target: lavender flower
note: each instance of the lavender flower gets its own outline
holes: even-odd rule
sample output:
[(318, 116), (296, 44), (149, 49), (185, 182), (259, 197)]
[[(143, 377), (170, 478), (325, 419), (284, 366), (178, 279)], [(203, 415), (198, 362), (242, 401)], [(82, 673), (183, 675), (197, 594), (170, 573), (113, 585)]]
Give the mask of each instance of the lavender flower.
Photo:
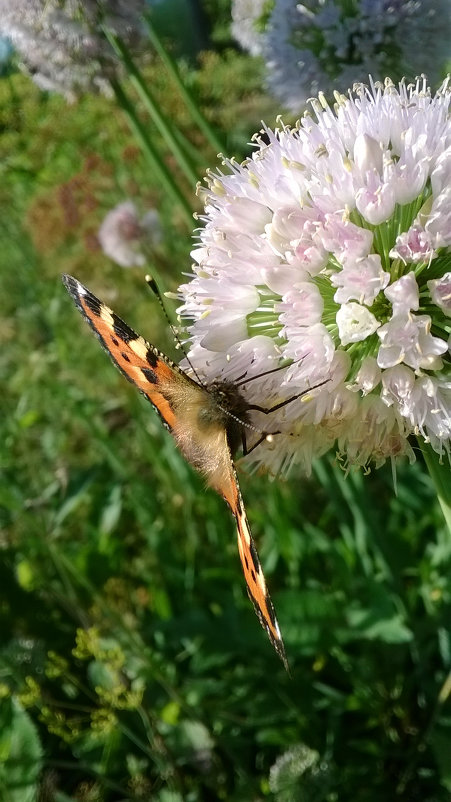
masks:
[[(387, 74), (400, 77), (405, 74), (410, 78), (425, 72), (433, 84), (440, 79), (440, 69), (450, 56), (451, 24), (451, 6), (449, 0), (324, 0), (307, 0), (303, 3), (297, 3), (293, 0), (276, 0), (265, 31), (258, 44), (267, 62), (269, 87), (280, 101), (297, 114), (303, 107), (307, 99), (321, 89), (328, 97), (335, 90), (343, 90), (369, 73), (380, 79)], [(247, 27), (251, 29), (252, 20), (247, 20)], [(258, 16), (255, 10), (254, 24)]]
[(262, 432), (282, 432), (253, 451), (246, 460), (278, 473), (298, 462), (308, 473), (312, 459), (335, 447), (347, 465), (381, 464), (388, 458), (403, 455), (414, 458), (408, 438), (413, 433), (430, 442), (437, 453), (451, 453), (451, 122), (448, 114), (451, 92), (447, 80), (433, 97), (424, 79), (409, 87), (402, 81), (397, 88), (388, 78), (384, 84), (359, 85), (347, 96), (336, 94), (335, 112), (320, 94), (296, 128), (266, 129), (258, 139), (253, 157), (243, 164), (225, 161), (229, 174), (211, 173), (205, 193), (205, 217), (194, 254), (194, 279), (179, 289), (184, 302), (180, 313), (190, 320), (191, 363), (206, 381), (219, 377), (242, 382), (241, 389), (250, 402), (269, 408), (289, 398), (290, 402), (268, 415), (254, 412), (253, 425)]
[(136, 45), (142, 35), (140, 17), (145, 7), (145, 0), (61, 0), (0, 0), (0, 34), (11, 40), (20, 56), (20, 66), (32, 75), (33, 79), (42, 89), (60, 92), (70, 99), (85, 91), (101, 91), (109, 94), (109, 79), (116, 74), (118, 64), (102, 34), (100, 25), (104, 25), (130, 45)]
[(119, 204), (110, 211), (104, 219), (98, 233), (99, 242), (105, 254), (122, 267), (143, 266), (146, 261), (144, 252), (149, 245), (157, 245), (161, 240), (161, 227), (158, 213), (155, 209), (150, 210), (140, 219), (133, 201), (129, 200)]

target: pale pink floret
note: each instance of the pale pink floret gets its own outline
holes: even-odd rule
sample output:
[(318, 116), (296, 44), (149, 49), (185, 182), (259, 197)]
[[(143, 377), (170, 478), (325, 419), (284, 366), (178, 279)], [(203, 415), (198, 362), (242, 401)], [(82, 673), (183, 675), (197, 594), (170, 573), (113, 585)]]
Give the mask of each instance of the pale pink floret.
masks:
[(447, 316), (451, 316), (451, 272), (446, 272), (440, 279), (430, 280), (427, 283), (433, 301)]

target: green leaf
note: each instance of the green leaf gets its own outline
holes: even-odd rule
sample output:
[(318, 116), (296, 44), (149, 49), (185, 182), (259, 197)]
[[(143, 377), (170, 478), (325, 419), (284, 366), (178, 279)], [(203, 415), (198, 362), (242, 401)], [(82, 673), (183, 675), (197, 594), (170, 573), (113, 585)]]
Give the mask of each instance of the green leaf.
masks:
[(451, 741), (450, 734), (441, 729), (436, 731), (432, 736), (431, 743), (441, 776), (441, 781), (444, 787), (449, 791), (451, 791)]
[(355, 608), (350, 610), (347, 617), (349, 625), (354, 635), (372, 640), (378, 639), (388, 643), (406, 643), (412, 640), (413, 635), (410, 629), (403, 622), (403, 617), (399, 614), (395, 614), (390, 618), (382, 619), (378, 619), (372, 610), (368, 610)]
[(434, 485), (437, 495), (449, 532), (451, 533), (451, 467), (448, 455), (442, 457), (434, 451), (432, 447), (418, 438), (419, 444), (425, 460), (425, 462)]
[(101, 540), (100, 547), (102, 551), (107, 551), (108, 545), (108, 536), (116, 529), (122, 510), (122, 497), (121, 486), (117, 484), (113, 486), (107, 498), (101, 514), (100, 524)]
[(42, 767), (42, 749), (37, 730), (30, 717), (15, 698), (3, 699), (0, 709), (0, 797), (3, 802), (35, 802), (37, 793), (37, 783)]

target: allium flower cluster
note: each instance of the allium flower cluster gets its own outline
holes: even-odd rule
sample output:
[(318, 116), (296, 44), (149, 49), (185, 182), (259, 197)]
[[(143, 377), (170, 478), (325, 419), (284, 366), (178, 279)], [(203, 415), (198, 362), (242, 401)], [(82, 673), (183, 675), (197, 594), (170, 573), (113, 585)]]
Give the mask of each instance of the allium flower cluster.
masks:
[[(247, 3), (249, 16), (254, 5), (254, 19), (246, 19), (247, 38), (243, 40), (237, 37), (244, 48), (249, 40), (252, 46), (251, 52), (261, 52), (267, 63), (268, 85), (277, 98), (297, 114), (303, 108), (307, 99), (321, 90), (328, 96), (335, 90), (343, 91), (369, 73), (380, 79), (389, 74), (396, 78), (405, 75), (411, 77), (425, 72), (434, 85), (440, 78), (440, 71), (451, 54), (451, 9), (449, 0), (320, 0), (305, 0), (304, 4), (292, 0), (276, 0), (264, 32), (259, 35), (258, 30), (261, 13), (257, 3)], [(243, 0), (235, 0), (234, 5), (243, 6)]]
[(145, 0), (0, 0), (0, 35), (10, 39), (18, 52), (21, 60), (21, 67), (31, 75), (36, 84), (45, 90), (60, 92), (70, 99), (88, 91), (100, 91), (109, 94), (109, 79), (117, 74), (118, 63), (101, 32), (102, 24), (129, 45), (136, 46), (142, 35), (141, 15), (145, 9)]
[(337, 94), (334, 112), (321, 95), (295, 129), (264, 130), (256, 141), (256, 150), (246, 163), (225, 162), (229, 172), (210, 174), (199, 246), (193, 252), (195, 263), (193, 280), (179, 288), (184, 302), (180, 313), (192, 321), (190, 361), (207, 381), (220, 377), (238, 382), (250, 403), (270, 408), (285, 400), (290, 401), (268, 415), (255, 411), (252, 423), (262, 432), (282, 432), (250, 453), (248, 460), (278, 473), (297, 461), (308, 472), (313, 458), (335, 447), (347, 465), (381, 464), (388, 458), (404, 454), (413, 459), (409, 436), (414, 433), (430, 443), (439, 454), (451, 452), (451, 121), (448, 114), (451, 91), (446, 81), (434, 97), (424, 80), (396, 86), (387, 79), (385, 84), (360, 85), (346, 96)]
[(145, 251), (152, 245), (157, 245), (161, 241), (162, 233), (159, 215), (155, 209), (151, 209), (140, 218), (135, 205), (130, 199), (117, 205), (105, 216), (98, 233), (98, 239), (105, 254), (122, 267), (143, 266), (146, 260)]

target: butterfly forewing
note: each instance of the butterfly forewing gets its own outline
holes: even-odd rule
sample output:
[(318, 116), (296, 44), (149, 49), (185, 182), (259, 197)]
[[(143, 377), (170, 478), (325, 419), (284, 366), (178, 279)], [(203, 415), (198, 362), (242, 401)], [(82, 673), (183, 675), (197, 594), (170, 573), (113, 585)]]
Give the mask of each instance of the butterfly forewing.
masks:
[(214, 392), (194, 381), (163, 354), (137, 334), (112, 311), (77, 280), (69, 276), (63, 276), (63, 282), (81, 312), (116, 365), (128, 380), (134, 383), (155, 408), (187, 460), (204, 475), (209, 485), (222, 495), (236, 519), (239, 551), (249, 595), (253, 603), (260, 621), (276, 651), (288, 669), (283, 643), (255, 545), (250, 532), (228, 443), (223, 408), (215, 402)]
[(175, 422), (174, 411), (161, 391), (161, 383), (174, 381), (175, 377), (179, 378), (177, 368), (161, 353), (142, 338), (76, 279), (65, 275), (63, 281), (67, 289), (81, 312), (116, 365), (128, 380), (135, 384), (157, 410), (166, 426), (171, 430)]

